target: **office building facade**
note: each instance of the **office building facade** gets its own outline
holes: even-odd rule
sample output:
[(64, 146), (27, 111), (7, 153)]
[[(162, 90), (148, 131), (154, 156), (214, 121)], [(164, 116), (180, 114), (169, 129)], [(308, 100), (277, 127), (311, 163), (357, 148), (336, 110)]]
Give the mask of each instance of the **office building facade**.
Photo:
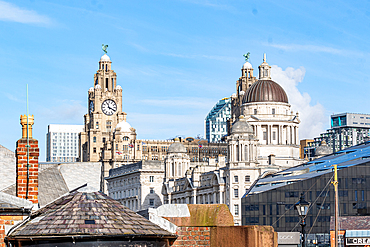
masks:
[(79, 141), (79, 133), (83, 131), (84, 127), (83, 125), (71, 125), (53, 124), (49, 124), (48, 127), (48, 131), (46, 135), (46, 139), (47, 143), (46, 148), (47, 148), (46, 157), (46, 162), (74, 162), (78, 159)]
[(227, 135), (227, 121), (230, 119), (231, 115), (231, 99), (229, 98), (225, 98), (220, 100), (219, 100), (215, 106), (210, 111), (205, 119), (205, 133), (206, 139), (210, 142), (220, 142), (222, 137)]
[(324, 133), (320, 134), (320, 136), (315, 138), (312, 142), (307, 143), (306, 147), (304, 149), (305, 155), (308, 159), (312, 159), (315, 155), (316, 148), (320, 146), (323, 141), (331, 148), (332, 152), (336, 152), (344, 149), (364, 142), (370, 139), (370, 114), (345, 113), (331, 115), (331, 128)]
[(320, 246), (328, 246), (330, 234), (330, 219), (334, 214), (334, 188), (331, 182), (333, 181), (333, 165), (338, 165), (339, 212), (341, 216), (369, 215), (370, 211), (370, 188), (368, 185), (370, 181), (370, 143), (367, 142), (314, 160), (301, 165), (278, 172), (275, 174), (261, 177), (246, 195), (242, 199), (242, 221), (243, 225), (270, 225), (274, 227), (275, 231), (282, 232), (300, 231), (300, 218), (294, 206), (299, 200), (302, 193), (304, 197), (310, 204), (307, 216), (305, 221), (306, 223), (307, 243), (309, 247), (316, 243)]

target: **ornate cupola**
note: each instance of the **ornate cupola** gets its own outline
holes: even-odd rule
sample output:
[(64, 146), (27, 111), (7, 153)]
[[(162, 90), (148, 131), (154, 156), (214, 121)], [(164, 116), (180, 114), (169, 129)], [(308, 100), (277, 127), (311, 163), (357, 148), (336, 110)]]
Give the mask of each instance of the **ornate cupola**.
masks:
[(259, 80), (271, 80), (271, 67), (266, 61), (266, 53), (264, 53), (263, 63), (259, 66)]
[(244, 56), (246, 61), (243, 65), (242, 70), (242, 77), (246, 78), (247, 80), (247, 88), (249, 88), (254, 81), (253, 80), (253, 68), (251, 64), (248, 60), (249, 60), (250, 53), (248, 52), (249, 53), (242, 55)]

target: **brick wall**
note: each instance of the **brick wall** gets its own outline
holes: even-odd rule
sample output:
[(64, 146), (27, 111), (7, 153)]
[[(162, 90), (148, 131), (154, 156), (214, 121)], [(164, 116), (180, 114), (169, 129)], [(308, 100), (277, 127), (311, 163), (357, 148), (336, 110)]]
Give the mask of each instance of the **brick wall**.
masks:
[(210, 246), (210, 227), (178, 227), (177, 230), (176, 235), (178, 235), (178, 237), (176, 241), (170, 246), (188, 246), (201, 247)]
[(5, 247), (4, 239), (6, 235), (5, 235), (8, 230), (20, 221), (22, 221), (24, 217), (22, 216), (0, 216), (0, 247)]
[[(17, 141), (16, 146), (16, 196), (21, 198), (26, 199), (27, 175), (27, 138), (22, 138)], [(34, 203), (38, 203), (38, 160), (39, 154), (38, 141), (34, 139), (29, 139), (30, 148), (29, 149), (29, 180), (28, 199)]]

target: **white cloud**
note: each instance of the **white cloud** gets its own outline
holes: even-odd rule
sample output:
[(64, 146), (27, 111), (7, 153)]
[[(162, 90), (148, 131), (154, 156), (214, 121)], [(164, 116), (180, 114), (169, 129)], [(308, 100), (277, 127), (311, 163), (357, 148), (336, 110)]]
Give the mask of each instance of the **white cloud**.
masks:
[(46, 16), (41, 15), (32, 10), (30, 10), (22, 9), (15, 5), (7, 2), (1, 1), (0, 2), (0, 20), (7, 21), (17, 22), (22, 23), (46, 24), (50, 24), (51, 20)]
[(43, 107), (39, 107), (35, 115), (39, 115), (42, 120), (41, 122), (45, 122), (49, 124), (54, 123), (62, 123), (79, 124), (83, 124), (83, 117), (87, 112), (87, 106), (82, 106), (80, 102), (76, 101), (66, 101), (62, 102), (57, 106), (45, 108)]
[(272, 65), (272, 71), (271, 73), (274, 81), (278, 82), (282, 86), (286, 92), (293, 111), (298, 111), (301, 122), (299, 127), (300, 135), (300, 139), (310, 139), (316, 137), (321, 133), (324, 132), (324, 127), (327, 120), (325, 114), (325, 110), (323, 106), (318, 103), (314, 105), (311, 104), (311, 96), (307, 93), (300, 93), (297, 87), (298, 83), (302, 82), (305, 74), (305, 68), (303, 67), (296, 69), (289, 67), (284, 71), (283, 69), (275, 65)]

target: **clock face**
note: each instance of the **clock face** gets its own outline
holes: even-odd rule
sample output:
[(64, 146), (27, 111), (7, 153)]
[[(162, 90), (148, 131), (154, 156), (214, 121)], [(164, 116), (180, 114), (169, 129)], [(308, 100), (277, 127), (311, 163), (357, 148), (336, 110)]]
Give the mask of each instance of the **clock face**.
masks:
[(117, 110), (117, 106), (115, 102), (113, 100), (109, 99), (108, 99), (103, 102), (101, 107), (104, 114), (109, 115), (109, 116), (114, 114)]
[(90, 102), (89, 110), (91, 114), (94, 110), (94, 103), (95, 102), (91, 101)]

